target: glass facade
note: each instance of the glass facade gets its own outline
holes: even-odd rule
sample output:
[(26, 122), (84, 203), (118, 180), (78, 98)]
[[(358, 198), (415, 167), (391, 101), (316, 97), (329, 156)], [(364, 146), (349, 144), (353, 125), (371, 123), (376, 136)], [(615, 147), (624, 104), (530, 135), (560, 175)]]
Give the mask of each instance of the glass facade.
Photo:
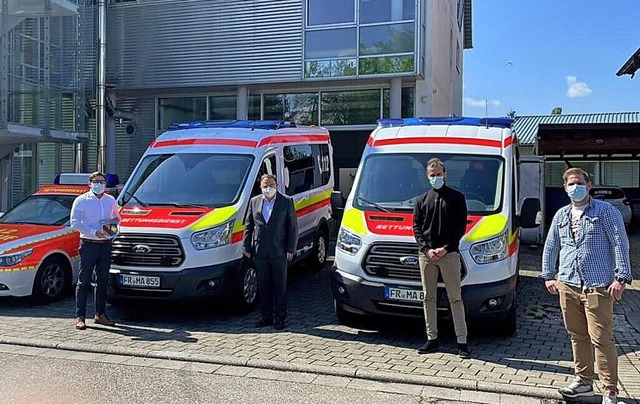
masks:
[[(88, 131), (88, 123), (94, 116), (95, 112), (91, 105), (95, 93), (94, 70), (95, 60), (93, 0), (46, 1), (42, 0), (8, 0), (0, 3), (0, 32), (5, 34), (0, 53), (0, 145), (19, 146), (7, 154), (0, 155), (0, 161), (11, 161), (6, 164), (0, 164), (3, 170), (0, 174), (3, 178), (11, 177), (11, 185), (0, 192), (0, 202), (5, 209), (32, 193), (41, 185), (52, 181), (56, 173), (65, 170), (70, 171), (75, 168), (75, 145), (67, 140), (85, 138)], [(39, 143), (18, 143), (34, 141), (33, 133), (40, 133)], [(66, 139), (64, 144), (58, 139)]]
[[(375, 125), (378, 119), (390, 117), (390, 92), (388, 88), (371, 88), (373, 89), (324, 91), (297, 93), (280, 93), (250, 94), (248, 98), (248, 120), (288, 120), (300, 125), (344, 126), (353, 125)], [(209, 97), (209, 115), (207, 116), (205, 107), (206, 97), (158, 98), (159, 126), (155, 129), (159, 132), (164, 131), (171, 123), (218, 119), (231, 120), (236, 119), (236, 96), (221, 96), (215, 95)], [(414, 117), (414, 105), (415, 91), (413, 87), (404, 87), (402, 91), (401, 111), (403, 117)], [(220, 105), (218, 115), (214, 115), (211, 111), (216, 109), (216, 105)], [(222, 115), (224, 110), (228, 115)]]
[(416, 74), (416, 11), (419, 4), (414, 0), (307, 0), (307, 23), (305, 32), (304, 67), (304, 77), (308, 79), (327, 77), (351, 77), (385, 75)]

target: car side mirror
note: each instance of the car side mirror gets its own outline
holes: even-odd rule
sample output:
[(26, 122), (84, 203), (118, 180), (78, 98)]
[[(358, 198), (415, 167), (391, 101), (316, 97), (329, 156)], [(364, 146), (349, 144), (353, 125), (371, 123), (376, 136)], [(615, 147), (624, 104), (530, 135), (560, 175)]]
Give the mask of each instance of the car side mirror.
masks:
[(344, 209), (345, 201), (341, 191), (332, 191), (331, 198), (331, 204), (332, 214), (333, 218), (339, 222), (341, 220)]
[(517, 217), (518, 225), (523, 228), (534, 228), (540, 225), (540, 220), (542, 216), (541, 211), (541, 206), (539, 198), (528, 197), (523, 200), (519, 216)]

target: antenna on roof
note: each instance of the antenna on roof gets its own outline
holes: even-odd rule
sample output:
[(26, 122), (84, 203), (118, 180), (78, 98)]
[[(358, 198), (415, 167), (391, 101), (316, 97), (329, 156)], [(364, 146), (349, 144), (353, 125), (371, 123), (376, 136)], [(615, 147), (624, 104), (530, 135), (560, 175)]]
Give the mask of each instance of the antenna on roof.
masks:
[(488, 121), (488, 99), (485, 99), (485, 116), (486, 128), (487, 130), (489, 126)]
[(255, 129), (256, 121), (254, 121), (256, 120), (252, 121), (252, 125), (251, 130), (254, 131)]

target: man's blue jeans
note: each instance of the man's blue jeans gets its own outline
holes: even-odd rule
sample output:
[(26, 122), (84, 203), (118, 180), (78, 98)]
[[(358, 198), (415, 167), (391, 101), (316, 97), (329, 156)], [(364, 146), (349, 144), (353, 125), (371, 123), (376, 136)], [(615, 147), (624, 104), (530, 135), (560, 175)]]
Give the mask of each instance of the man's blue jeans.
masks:
[(91, 284), (92, 275), (95, 268), (96, 278), (96, 289), (94, 294), (95, 314), (100, 315), (105, 314), (106, 308), (106, 294), (108, 278), (111, 261), (111, 251), (112, 245), (110, 241), (104, 242), (94, 242), (82, 240), (80, 247), (80, 268), (76, 291), (76, 317), (86, 318), (86, 303), (88, 291)]

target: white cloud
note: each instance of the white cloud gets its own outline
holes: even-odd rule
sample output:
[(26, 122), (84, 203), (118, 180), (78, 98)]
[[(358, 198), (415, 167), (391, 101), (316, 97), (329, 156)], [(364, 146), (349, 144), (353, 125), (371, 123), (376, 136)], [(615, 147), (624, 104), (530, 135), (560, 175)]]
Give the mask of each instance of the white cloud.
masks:
[(485, 107), (486, 104), (493, 106), (497, 106), (501, 105), (501, 101), (493, 99), (491, 100), (480, 99), (476, 99), (469, 97), (465, 97), (464, 100), (465, 105), (472, 107)]
[(570, 76), (566, 76), (567, 90), (567, 95), (569, 98), (582, 97), (586, 97), (590, 95), (592, 91), (586, 83), (578, 80), (576, 76)]

